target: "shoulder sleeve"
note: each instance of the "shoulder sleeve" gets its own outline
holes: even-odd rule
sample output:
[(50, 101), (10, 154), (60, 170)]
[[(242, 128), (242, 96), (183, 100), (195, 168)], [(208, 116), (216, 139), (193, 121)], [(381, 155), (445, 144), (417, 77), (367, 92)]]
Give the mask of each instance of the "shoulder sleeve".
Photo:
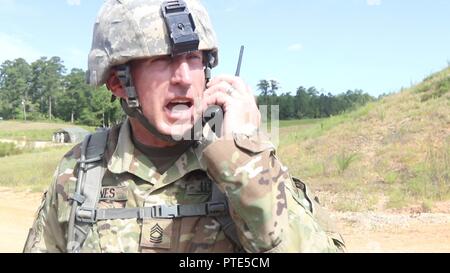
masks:
[(76, 180), (74, 176), (74, 171), (77, 161), (77, 155), (79, 155), (79, 145), (77, 145), (62, 158), (56, 170), (51, 184), (48, 189), (44, 194), (40, 205), (37, 211), (33, 225), (30, 230), (26, 240), (23, 252), (66, 252), (66, 234), (67, 222), (70, 211), (69, 198), (70, 192), (74, 191)]
[(239, 238), (245, 250), (249, 252), (334, 252), (339, 251), (333, 240), (317, 221), (312, 212), (310, 203), (304, 198), (302, 199), (288, 170), (277, 158), (274, 147), (264, 135), (258, 134), (251, 136), (235, 134), (233, 140), (220, 139), (206, 147), (203, 154), (208, 173), (229, 199), (231, 216), (236, 225)]

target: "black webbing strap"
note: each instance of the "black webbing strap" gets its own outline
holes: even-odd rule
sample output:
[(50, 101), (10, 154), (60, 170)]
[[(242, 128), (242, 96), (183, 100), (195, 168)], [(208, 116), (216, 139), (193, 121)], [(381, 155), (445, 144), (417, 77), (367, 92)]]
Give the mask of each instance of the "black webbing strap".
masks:
[(72, 206), (71, 215), (69, 219), (67, 252), (79, 252), (81, 247), (88, 235), (90, 228), (94, 222), (95, 210), (99, 199), (102, 179), (106, 169), (103, 158), (106, 146), (109, 131), (105, 131), (97, 132), (86, 137), (82, 144), (80, 160), (78, 162), (79, 173), (76, 188), (74, 195), (70, 198), (72, 202)]
[(180, 205), (158, 205), (149, 207), (129, 208), (107, 209), (99, 209), (95, 210), (95, 215), (94, 219), (97, 221), (102, 220), (127, 219), (147, 219), (151, 218), (158, 219), (167, 219), (198, 216), (218, 216), (226, 213), (227, 209), (226, 204), (217, 202), (209, 202), (207, 203)]

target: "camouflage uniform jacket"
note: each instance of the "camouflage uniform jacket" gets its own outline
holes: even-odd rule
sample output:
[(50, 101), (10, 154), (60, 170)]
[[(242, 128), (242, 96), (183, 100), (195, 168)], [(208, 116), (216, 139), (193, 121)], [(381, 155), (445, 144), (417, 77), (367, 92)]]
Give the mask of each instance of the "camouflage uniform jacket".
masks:
[[(209, 174), (203, 171), (192, 146), (163, 174), (158, 173), (152, 163), (133, 144), (130, 137), (130, 128), (128, 120), (121, 125), (110, 130), (106, 151), (107, 169), (102, 181), (102, 191), (98, 208), (128, 208), (166, 204), (190, 204), (208, 202), (211, 191), (211, 183), (216, 183), (228, 198), (230, 215), (236, 226), (239, 239), (245, 251), (250, 252), (332, 252), (341, 251), (343, 246), (337, 238), (332, 236), (319, 224), (311, 212), (310, 201), (277, 158), (272, 143), (263, 140), (258, 136), (235, 135), (234, 140), (219, 140), (206, 147), (202, 154)], [(219, 223), (214, 217), (201, 216), (170, 219), (124, 219), (99, 221), (94, 224), (81, 250), (83, 252), (232, 252), (236, 249), (223, 232)], [(77, 145), (63, 157), (56, 171), (53, 182), (44, 197), (25, 245), (24, 252), (66, 252), (68, 222), (71, 205), (70, 196), (74, 193), (77, 173), (77, 160), (80, 156), (80, 145)], [(157, 227), (163, 239), (156, 242), (151, 239), (151, 234)], [(216, 182), (210, 182), (209, 176)]]

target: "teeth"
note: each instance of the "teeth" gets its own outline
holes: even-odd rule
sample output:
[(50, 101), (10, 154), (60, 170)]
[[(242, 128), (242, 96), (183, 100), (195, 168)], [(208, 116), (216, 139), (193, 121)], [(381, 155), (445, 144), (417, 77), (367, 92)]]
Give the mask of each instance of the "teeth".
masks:
[(187, 100), (175, 100), (171, 101), (171, 103), (188, 103), (191, 101)]

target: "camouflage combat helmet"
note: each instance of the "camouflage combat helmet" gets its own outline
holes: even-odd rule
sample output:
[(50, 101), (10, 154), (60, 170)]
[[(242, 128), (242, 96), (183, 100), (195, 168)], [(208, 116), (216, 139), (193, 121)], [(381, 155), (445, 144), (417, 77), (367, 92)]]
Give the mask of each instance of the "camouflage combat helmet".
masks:
[(211, 51), (210, 67), (216, 66), (218, 61), (217, 54), (218, 49), (216, 36), (207, 12), (199, 0), (172, 1), (156, 0), (106, 0), (98, 14), (94, 27), (92, 47), (88, 59), (88, 81), (91, 85), (99, 86), (105, 83), (112, 67), (128, 63), (131, 60), (156, 56), (173, 54), (169, 32), (165, 24), (165, 18), (161, 9), (163, 3), (171, 5), (180, 3), (185, 6), (192, 16), (199, 42), (198, 50)]

